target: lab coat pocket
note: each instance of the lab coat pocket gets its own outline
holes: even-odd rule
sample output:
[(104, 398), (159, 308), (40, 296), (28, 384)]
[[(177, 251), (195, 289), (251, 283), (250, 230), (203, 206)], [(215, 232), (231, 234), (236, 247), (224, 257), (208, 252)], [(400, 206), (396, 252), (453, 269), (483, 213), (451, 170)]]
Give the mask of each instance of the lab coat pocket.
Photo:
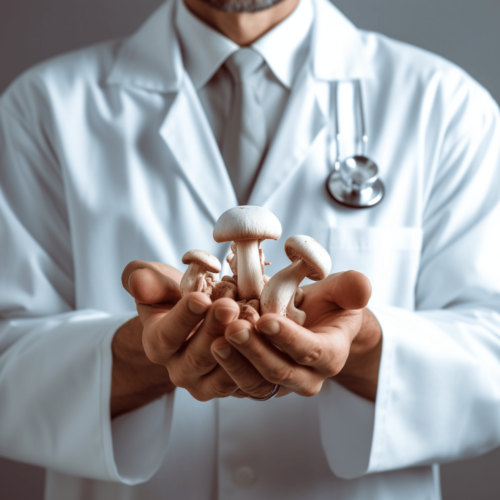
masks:
[(372, 297), (369, 304), (388, 305), (413, 310), (415, 301), (415, 289), (420, 259), (422, 240), (422, 229), (410, 227), (373, 227), (363, 228), (331, 227), (329, 235), (329, 249), (332, 259), (332, 272), (346, 271), (351, 269), (363, 273), (370, 279), (372, 286)]

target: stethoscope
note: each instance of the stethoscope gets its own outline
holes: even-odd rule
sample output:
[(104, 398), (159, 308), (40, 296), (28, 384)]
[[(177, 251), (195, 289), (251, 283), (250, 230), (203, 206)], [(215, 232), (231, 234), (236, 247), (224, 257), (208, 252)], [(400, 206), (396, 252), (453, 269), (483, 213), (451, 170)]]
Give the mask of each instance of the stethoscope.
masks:
[(384, 185), (379, 178), (379, 169), (375, 162), (366, 156), (366, 149), (368, 138), (366, 130), (364, 107), (361, 85), (361, 81), (356, 80), (355, 85), (359, 109), (361, 138), (356, 140), (356, 150), (361, 149), (361, 154), (356, 154), (341, 160), (340, 155), (340, 142), (341, 136), (339, 124), (338, 99), (338, 82), (334, 86), (334, 105), (335, 127), (336, 155), (333, 172), (327, 178), (326, 186), (329, 193), (337, 202), (348, 207), (360, 209), (373, 207), (383, 199), (385, 192)]

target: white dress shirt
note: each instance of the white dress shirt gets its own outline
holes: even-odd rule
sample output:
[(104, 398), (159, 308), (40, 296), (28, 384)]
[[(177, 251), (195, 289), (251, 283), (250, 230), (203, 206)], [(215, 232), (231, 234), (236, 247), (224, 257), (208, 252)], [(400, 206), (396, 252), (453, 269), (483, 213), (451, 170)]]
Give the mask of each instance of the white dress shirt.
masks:
[[(177, 0), (175, 23), (181, 46), (185, 68), (195, 88), (219, 147), (221, 149), (226, 121), (229, 116), (232, 99), (233, 85), (229, 72), (223, 65), (227, 58), (241, 47), (193, 15), (181, 0)], [(310, 32), (313, 19), (311, 0), (301, 0), (295, 10), (284, 20), (250, 46), (263, 57), (266, 63), (258, 71), (260, 75), (260, 83), (257, 90), (265, 114), (267, 139), (267, 150), (277, 130), (293, 84), (307, 56), (310, 45)]]

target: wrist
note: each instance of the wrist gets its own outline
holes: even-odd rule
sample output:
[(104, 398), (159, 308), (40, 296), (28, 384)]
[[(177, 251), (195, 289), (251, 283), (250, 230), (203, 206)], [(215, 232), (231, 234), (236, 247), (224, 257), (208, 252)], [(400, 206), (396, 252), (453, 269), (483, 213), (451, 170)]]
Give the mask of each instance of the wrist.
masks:
[(343, 368), (334, 379), (343, 386), (360, 396), (370, 400), (375, 401), (376, 397), (380, 364), (382, 349), (382, 333), (380, 325), (372, 312), (365, 307), (362, 311), (363, 316), (362, 320), (362, 324), (358, 333), (351, 344), (349, 355)]
[(145, 405), (171, 391), (176, 387), (171, 383), (167, 369), (163, 365), (155, 364), (148, 359), (144, 351), (142, 343), (142, 324), (139, 317), (135, 317), (120, 327), (115, 334), (112, 343), (112, 354), (113, 358), (110, 405), (111, 419)]

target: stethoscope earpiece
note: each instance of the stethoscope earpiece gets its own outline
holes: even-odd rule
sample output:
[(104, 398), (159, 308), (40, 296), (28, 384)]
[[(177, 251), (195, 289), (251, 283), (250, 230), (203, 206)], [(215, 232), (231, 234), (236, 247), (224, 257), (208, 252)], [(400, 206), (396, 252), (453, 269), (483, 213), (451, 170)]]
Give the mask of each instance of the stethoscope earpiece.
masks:
[(364, 110), (360, 80), (356, 82), (361, 121), (362, 155), (356, 155), (340, 160), (340, 135), (338, 113), (338, 84), (335, 85), (335, 131), (337, 155), (334, 171), (328, 176), (326, 186), (329, 193), (335, 201), (351, 208), (370, 208), (378, 204), (384, 198), (385, 188), (379, 177), (379, 168), (375, 162), (364, 155), (368, 138), (366, 132)]

